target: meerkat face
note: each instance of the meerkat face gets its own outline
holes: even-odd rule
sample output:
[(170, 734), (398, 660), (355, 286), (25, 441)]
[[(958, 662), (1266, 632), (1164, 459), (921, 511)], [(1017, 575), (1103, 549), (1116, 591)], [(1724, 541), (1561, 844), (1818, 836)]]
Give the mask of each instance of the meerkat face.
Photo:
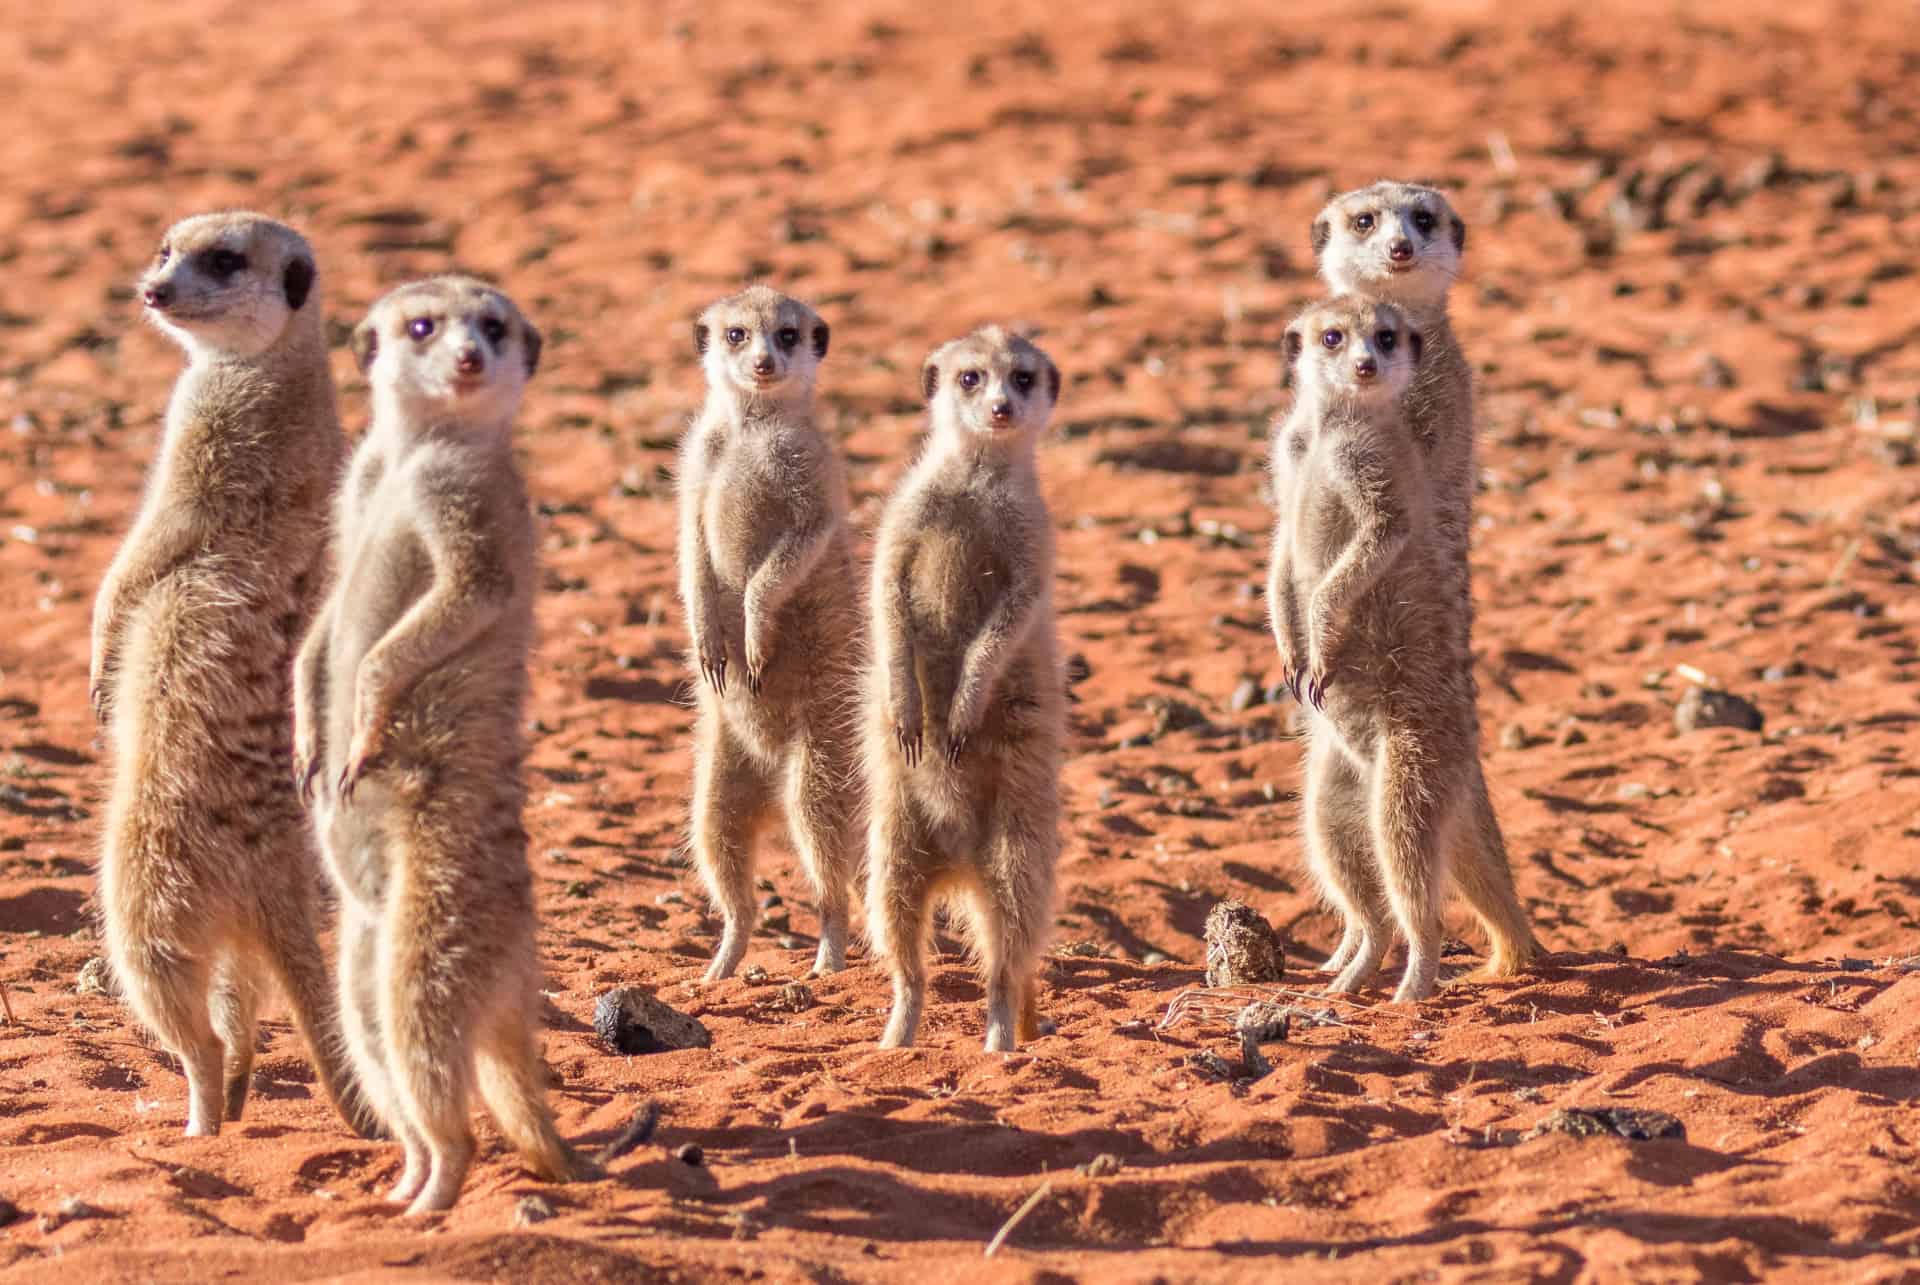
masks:
[(830, 329), (826, 322), (807, 305), (764, 286), (756, 286), (716, 302), (701, 313), (694, 326), (695, 345), (710, 385), (754, 397), (809, 392), (819, 365), (829, 349)]
[(525, 385), (537, 369), (543, 339), (507, 295), (474, 277), (442, 276), (401, 286), (379, 299), (353, 334), (352, 345), (358, 365), (379, 393), (395, 397), (410, 415), (508, 423), (516, 413)]
[(1441, 300), (1461, 271), (1466, 235), (1464, 223), (1440, 191), (1424, 186), (1385, 181), (1336, 197), (1321, 212), (1312, 225), (1311, 241), (1324, 279), (1336, 293), (1359, 293), (1418, 306), (1429, 306)]
[(1030, 342), (997, 326), (985, 326), (932, 352), (923, 369), (923, 391), (932, 412), (935, 427), (957, 431), (964, 436), (1035, 435), (1045, 426), (1060, 394), (1059, 370), (1044, 352)]
[(254, 213), (234, 212), (195, 216), (175, 224), (165, 235), (153, 262), (137, 283), (148, 319), (191, 351), (199, 349), (242, 357), (256, 357), (277, 343), (295, 316), (317, 317), (318, 303), (312, 298), (316, 275), (314, 254), (304, 238), (283, 224)]
[(1306, 393), (1367, 404), (1379, 401), (1396, 401), (1406, 392), (1422, 351), (1422, 338), (1396, 306), (1342, 295), (1308, 308), (1287, 327), (1284, 339), (1285, 354), (1298, 386)]

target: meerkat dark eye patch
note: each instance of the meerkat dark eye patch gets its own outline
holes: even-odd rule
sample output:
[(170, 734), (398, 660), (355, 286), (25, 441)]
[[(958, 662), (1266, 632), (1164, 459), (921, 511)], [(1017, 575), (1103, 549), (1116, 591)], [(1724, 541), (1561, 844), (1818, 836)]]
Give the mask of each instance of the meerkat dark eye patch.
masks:
[(1411, 220), (1416, 229), (1423, 235), (1430, 235), (1435, 225), (1436, 220), (1433, 214), (1424, 208), (1414, 210)]
[(155, 262), (155, 266), (164, 266), (169, 260), (171, 256), (171, 250), (169, 245), (163, 244), (158, 250)]
[(1321, 334), (1320, 341), (1325, 349), (1334, 350), (1340, 347), (1345, 337), (1343, 332), (1338, 329), (1328, 329)]
[(747, 332), (744, 328), (736, 326), (728, 328), (725, 332), (725, 338), (729, 345), (737, 347), (744, 343), (747, 337)]
[(315, 277), (315, 266), (305, 258), (296, 257), (288, 262), (283, 273), (283, 293), (289, 308), (298, 312), (309, 296)]
[(1392, 329), (1382, 329), (1375, 336), (1376, 345), (1384, 352), (1392, 352), (1397, 342), (1397, 336)]
[(1024, 395), (1030, 392), (1035, 382), (1033, 371), (1021, 369), (1011, 373), (1010, 381), (1015, 390)]
[(424, 341), (428, 339), (435, 333), (436, 325), (434, 319), (426, 317), (418, 317), (410, 320), (407, 324), (407, 332), (415, 341)]
[(508, 330), (507, 324), (498, 317), (488, 316), (481, 320), (479, 329), (483, 337), (489, 344), (497, 349), (506, 337)]
[(813, 327), (812, 340), (816, 360), (824, 359), (828, 351), (830, 338), (830, 328), (826, 323), (820, 322)]
[(958, 384), (962, 389), (970, 392), (975, 390), (982, 384), (982, 373), (977, 370), (969, 369), (961, 373), (958, 377)]
[(248, 263), (245, 255), (231, 250), (217, 249), (210, 252), (205, 256), (204, 263), (208, 271), (217, 277), (224, 278), (230, 277), (246, 268)]
[(791, 351), (797, 347), (800, 338), (799, 331), (792, 327), (785, 327), (776, 332), (776, 340), (780, 348), (786, 351)]

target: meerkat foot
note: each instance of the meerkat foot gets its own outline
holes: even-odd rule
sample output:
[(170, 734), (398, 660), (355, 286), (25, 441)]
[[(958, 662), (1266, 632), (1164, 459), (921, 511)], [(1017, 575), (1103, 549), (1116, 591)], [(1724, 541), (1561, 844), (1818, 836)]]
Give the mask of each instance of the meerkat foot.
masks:
[(712, 983), (731, 978), (745, 955), (747, 946), (746, 934), (729, 925), (725, 930), (720, 944), (703, 978), (705, 982)]

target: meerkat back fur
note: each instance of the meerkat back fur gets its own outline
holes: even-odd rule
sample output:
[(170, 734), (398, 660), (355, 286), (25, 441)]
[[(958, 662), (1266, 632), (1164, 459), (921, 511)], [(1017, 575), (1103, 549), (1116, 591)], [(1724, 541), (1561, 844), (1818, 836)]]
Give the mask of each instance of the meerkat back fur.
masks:
[(188, 352), (137, 519), (106, 574), (94, 607), (90, 693), (110, 747), (112, 778), (99, 887), (107, 947), (124, 995), (137, 1016), (184, 1065), (189, 1090), (188, 1135), (211, 1135), (242, 1114), (254, 1055), (259, 981), (270, 977), (285, 991), (329, 1095), (355, 1128), (369, 1128), (338, 1038), (331, 982), (317, 934), (317, 854), (292, 782), (288, 689), (294, 646), (321, 593), (327, 498), (347, 449), (337, 418), (313, 250), (296, 231), (256, 213), (193, 216), (172, 226), (139, 285), (149, 319)]
[[(1410, 427), (1424, 451), (1434, 514), (1434, 536), (1445, 553), (1433, 569), (1459, 606), (1445, 644), (1470, 673), (1473, 610), (1469, 553), (1477, 472), (1472, 371), (1455, 335), (1448, 309), (1448, 293), (1462, 271), (1467, 225), (1440, 191), (1423, 185), (1384, 181), (1335, 197), (1313, 221), (1311, 240), (1323, 277), (1333, 291), (1396, 304), (1423, 338), (1425, 350), (1405, 402)], [(1472, 824), (1463, 832), (1454, 878), (1490, 937), (1489, 976), (1508, 976), (1522, 969), (1539, 949), (1517, 896), (1505, 844), (1479, 764), (1477, 731), (1473, 749), (1476, 800)], [(1337, 954), (1328, 966), (1336, 972), (1342, 963)]]
[(696, 686), (695, 769), (690, 838), (694, 861), (725, 926), (706, 980), (728, 978), (743, 958), (754, 920), (754, 845), (775, 808), (784, 812), (789, 835), (821, 908), (815, 973), (844, 968), (859, 823), (856, 723), (860, 622), (843, 463), (814, 415), (814, 383), (829, 346), (830, 327), (811, 307), (765, 287), (753, 287), (713, 303), (697, 318), (693, 335), (709, 385), (705, 405), (684, 436), (679, 463), (679, 574), (699, 681)]
[(864, 730), (869, 819), (867, 909), (870, 938), (894, 975), (894, 1003), (881, 1045), (911, 1046), (924, 1008), (926, 935), (936, 901), (956, 900), (987, 988), (986, 1049), (1004, 1052), (1037, 1035), (1036, 972), (1051, 927), (1059, 840), (1058, 774), (1065, 731), (1065, 699), (1052, 596), (1055, 545), (1037, 474), (1036, 445), (1059, 395), (1059, 374), (1048, 356), (1025, 340), (991, 325), (947, 344), (930, 355), (922, 375), (931, 418), (923, 451), (884, 508), (876, 542), (869, 604), (873, 653), (866, 682)]
[(341, 1004), (345, 1034), (370, 1101), (404, 1146), (405, 1168), (390, 1196), (414, 1214), (448, 1208), (457, 1197), (474, 1150), (469, 1103), (475, 1089), (505, 1136), (538, 1177), (559, 1183), (595, 1173), (558, 1135), (546, 1098), (545, 1069), (535, 1041), (540, 1005), (534, 905), (523, 824), (523, 716), (537, 560), (527, 492), (512, 452), (511, 433), (525, 384), (537, 367), (541, 338), (506, 295), (472, 278), (447, 276), (401, 286), (378, 301), (353, 335), (354, 353), (372, 388), (373, 422), (354, 454), (335, 515), (336, 579), (295, 668), (297, 762), (341, 901)]

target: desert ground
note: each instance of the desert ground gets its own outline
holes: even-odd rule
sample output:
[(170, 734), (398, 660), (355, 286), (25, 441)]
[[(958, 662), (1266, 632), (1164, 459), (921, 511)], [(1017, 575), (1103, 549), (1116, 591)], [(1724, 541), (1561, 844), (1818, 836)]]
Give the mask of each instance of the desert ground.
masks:
[[(0, 1276), (25, 1281), (434, 1278), (868, 1280), (1920, 1280), (1920, 763), (1920, 599), (1920, 143), (1912, 14), (1903, 4), (1507, 2), (1404, 6), (1108, 3), (1094, 6), (667, 3), (162, 5), (0, 3), (0, 941)], [(213, 1140), (183, 1139), (184, 1080), (110, 995), (77, 982), (99, 945), (91, 900), (106, 768), (86, 700), (90, 599), (136, 504), (180, 354), (141, 320), (131, 284), (177, 216), (239, 205), (295, 221), (316, 243), (349, 431), (367, 416), (345, 335), (382, 290), (455, 265), (498, 279), (548, 336), (519, 430), (543, 540), (527, 817), (548, 981), (544, 1041), (563, 1130), (596, 1145), (654, 1099), (659, 1136), (597, 1184), (543, 1186), (480, 1124), (483, 1151), (453, 1212), (416, 1224), (383, 1202), (399, 1150), (345, 1132), (282, 1010), (269, 1014), (248, 1117)], [(1011, 1056), (982, 1053), (982, 990), (945, 934), (921, 1048), (878, 1051), (889, 986), (865, 954), (795, 1005), (782, 992), (812, 961), (814, 918), (791, 855), (770, 847), (755, 980), (697, 984), (717, 930), (679, 853), (689, 779), (686, 638), (673, 571), (673, 446), (701, 394), (689, 323), (703, 303), (755, 279), (809, 298), (834, 325), (821, 406), (849, 461), (861, 542), (917, 443), (919, 362), (933, 345), (987, 319), (1031, 328), (1067, 375), (1041, 463), (1058, 532), (1060, 625), (1073, 693), (1058, 928), (1040, 999), (1059, 1029)], [(1485, 761), (1523, 895), (1550, 953), (1524, 978), (1454, 984), (1421, 1005), (1389, 1005), (1392, 969), (1352, 1004), (1313, 996), (1338, 929), (1301, 872), (1299, 745), (1263, 618), (1265, 432), (1285, 392), (1277, 344), (1288, 315), (1317, 293), (1306, 229), (1327, 195), (1387, 175), (1446, 186), (1471, 229), (1453, 312), (1477, 376), (1482, 480), (1474, 554)], [(1248, 901), (1287, 937), (1287, 985), (1332, 1022), (1298, 1022), (1254, 1078), (1218, 1016), (1160, 1021), (1203, 971), (1202, 920), (1220, 898)], [(616, 985), (647, 987), (709, 1026), (711, 1049), (622, 1057), (594, 1037), (594, 1000)], [(1559, 1109), (1665, 1111), (1685, 1135), (1638, 1140), (1535, 1131)], [(1675, 705), (1701, 681), (1752, 701), (1764, 726), (1675, 731)], [(1484, 946), (1462, 913), (1448, 972), (1465, 973)], [(984, 1245), (1039, 1191), (991, 1259)], [(534, 1194), (555, 1216), (521, 1226)]]

